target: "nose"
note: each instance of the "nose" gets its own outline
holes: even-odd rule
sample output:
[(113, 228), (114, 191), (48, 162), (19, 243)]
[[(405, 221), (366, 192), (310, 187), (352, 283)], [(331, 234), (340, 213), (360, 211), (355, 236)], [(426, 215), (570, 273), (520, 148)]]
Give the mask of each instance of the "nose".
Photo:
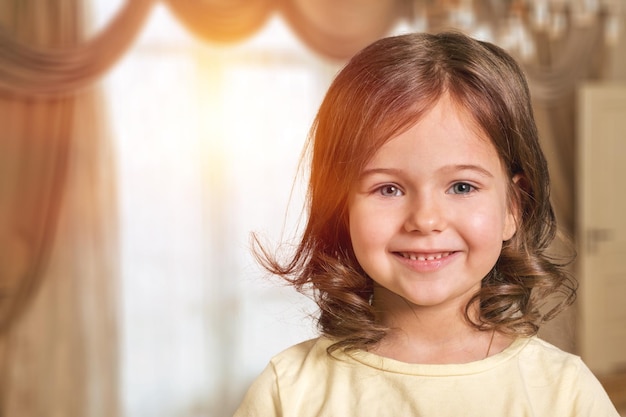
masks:
[(443, 231), (446, 223), (445, 218), (445, 214), (442, 210), (441, 206), (435, 197), (429, 196), (420, 196), (422, 197), (412, 199), (407, 202), (407, 211), (404, 228), (408, 232), (418, 232), (424, 234)]

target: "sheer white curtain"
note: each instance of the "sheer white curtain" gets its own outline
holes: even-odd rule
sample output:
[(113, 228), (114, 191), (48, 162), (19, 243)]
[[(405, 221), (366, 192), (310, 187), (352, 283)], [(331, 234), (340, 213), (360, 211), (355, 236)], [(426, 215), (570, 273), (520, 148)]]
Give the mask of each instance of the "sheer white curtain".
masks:
[[(123, 312), (121, 334), (121, 370), (124, 412), (126, 417), (229, 416), (246, 388), (275, 352), (314, 334), (314, 323), (307, 317), (312, 302), (267, 277), (256, 265), (249, 252), (249, 233), (256, 230), (275, 242), (284, 233), (290, 235), (301, 214), (303, 181), (294, 183), (301, 149), (318, 105), (339, 64), (324, 61), (302, 47), (279, 18), (273, 18), (261, 32), (244, 44), (223, 46), (208, 45), (193, 38), (178, 25), (164, 7), (158, 6), (135, 46), (105, 80), (117, 156), (121, 224)], [(100, 0), (99, 13), (104, 20), (115, 2)]]

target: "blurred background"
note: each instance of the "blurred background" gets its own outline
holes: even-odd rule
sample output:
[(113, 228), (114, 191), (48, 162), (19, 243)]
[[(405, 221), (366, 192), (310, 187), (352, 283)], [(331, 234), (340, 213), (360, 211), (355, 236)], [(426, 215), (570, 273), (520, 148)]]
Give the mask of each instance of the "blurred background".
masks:
[(250, 383), (276, 352), (316, 334), (313, 302), (265, 274), (255, 263), (248, 248), (252, 231), (270, 244), (294, 243), (301, 220), (306, 175), (299, 171), (300, 153), (317, 109), (332, 78), (352, 54), (379, 37), (413, 31), (438, 31), (453, 28), (507, 48), (522, 64), (530, 82), (538, 125), (553, 179), (553, 198), (563, 234), (573, 237), (579, 256), (572, 269), (581, 283), (578, 303), (543, 329), (540, 336), (584, 358), (619, 407), (626, 405), (626, 271), (620, 262), (626, 254), (625, 198), (620, 191), (626, 157), (626, 0), (55, 0), (2, 0), (0, 12), (0, 415), (14, 417), (230, 417)]

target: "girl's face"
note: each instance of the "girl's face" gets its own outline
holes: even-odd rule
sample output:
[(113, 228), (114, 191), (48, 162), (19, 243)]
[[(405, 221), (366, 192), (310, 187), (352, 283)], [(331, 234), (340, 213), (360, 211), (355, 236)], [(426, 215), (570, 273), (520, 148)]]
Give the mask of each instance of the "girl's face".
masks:
[(349, 203), (349, 230), (355, 255), (363, 269), (377, 284), (376, 302), (402, 297), (414, 306), (428, 308), (445, 306), (464, 308), (471, 297), (479, 290), (482, 280), (492, 268), (500, 255), (503, 241), (511, 238), (516, 230), (514, 217), (508, 206), (507, 189), (510, 183), (494, 146), (470, 118), (445, 94), (433, 108), (408, 130), (384, 144), (365, 167), (351, 193)]

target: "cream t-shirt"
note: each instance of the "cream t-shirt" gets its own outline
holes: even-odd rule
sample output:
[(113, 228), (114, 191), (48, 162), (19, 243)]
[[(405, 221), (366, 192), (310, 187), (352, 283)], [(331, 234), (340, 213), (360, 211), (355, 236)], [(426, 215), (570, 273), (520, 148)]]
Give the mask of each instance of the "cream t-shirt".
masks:
[(506, 350), (483, 360), (464, 364), (426, 365), (404, 363), (363, 351), (327, 354), (326, 349), (332, 342), (322, 337), (296, 345), (275, 356), (250, 388), (234, 417), (311, 417), (315, 416), (342, 417), (407, 417), (411, 416), (428, 417), (528, 417), (532, 416), (553, 417), (587, 416), (592, 417), (620, 417), (599, 382), (579, 358), (563, 351), (536, 337), (516, 339)]

